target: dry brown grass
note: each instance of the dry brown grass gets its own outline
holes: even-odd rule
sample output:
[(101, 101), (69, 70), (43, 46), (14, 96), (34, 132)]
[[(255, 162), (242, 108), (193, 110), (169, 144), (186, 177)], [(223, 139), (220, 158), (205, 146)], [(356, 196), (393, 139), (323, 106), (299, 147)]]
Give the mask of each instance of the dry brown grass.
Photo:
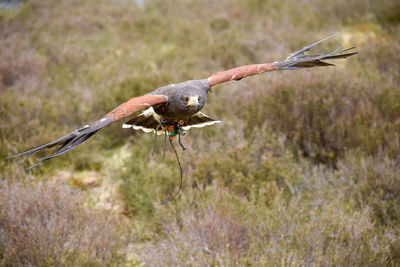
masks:
[(204, 266), (217, 263), (221, 265), (236, 265), (241, 257), (245, 256), (251, 242), (249, 234), (251, 228), (237, 217), (233, 216), (231, 211), (208, 206), (203, 209), (195, 211), (193, 210), (185, 212), (179, 217), (163, 226), (159, 242), (146, 242), (141, 256), (147, 266), (159, 266), (163, 265), (172, 266), (183, 266), (193, 264)]
[(18, 266), (71, 266), (116, 264), (124, 260), (127, 239), (122, 236), (122, 226), (115, 223), (119, 218), (106, 212), (95, 211), (85, 206), (85, 198), (83, 194), (70, 189), (65, 185), (37, 183), (33, 185), (25, 185), (20, 182), (0, 180), (0, 264)]

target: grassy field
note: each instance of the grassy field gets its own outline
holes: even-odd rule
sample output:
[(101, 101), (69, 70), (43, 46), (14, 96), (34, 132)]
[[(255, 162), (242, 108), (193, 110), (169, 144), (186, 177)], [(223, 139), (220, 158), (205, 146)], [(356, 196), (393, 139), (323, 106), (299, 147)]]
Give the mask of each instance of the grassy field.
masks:
[[(399, 266), (400, 261), (400, 3), (396, 1), (251, 0), (161, 0), (135, 1), (109, 0), (67, 1), (32, 0), (13, 10), (0, 10), (0, 159), (0, 266), (184, 266)], [(340, 34), (315, 50), (327, 52), (340, 46), (357, 46), (358, 55), (339, 62), (336, 67), (268, 73), (217, 86), (209, 97), (203, 112), (224, 123), (190, 131), (182, 140), (188, 149), (180, 153), (184, 174), (184, 187), (177, 199), (165, 206), (157, 204), (173, 195), (179, 183), (179, 172), (173, 151), (169, 149), (164, 163), (160, 145), (155, 156), (151, 156), (153, 135), (121, 129), (121, 123), (115, 123), (75, 150), (48, 162), (30, 172), (24, 172), (36, 160), (15, 161), (5, 160), (6, 156), (52, 140), (101, 117), (122, 102), (168, 84), (191, 79), (206, 78), (214, 72), (246, 64), (283, 60), (289, 53), (335, 32)]]

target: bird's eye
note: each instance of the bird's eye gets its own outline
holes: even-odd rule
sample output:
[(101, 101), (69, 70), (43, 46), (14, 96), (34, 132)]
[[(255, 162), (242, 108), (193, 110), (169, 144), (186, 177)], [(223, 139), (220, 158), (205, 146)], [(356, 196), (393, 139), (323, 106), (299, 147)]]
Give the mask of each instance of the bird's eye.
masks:
[(202, 101), (201, 100), (201, 97), (198, 97), (198, 102)]
[(184, 97), (183, 101), (184, 99), (184, 102), (188, 102), (189, 100), (189, 98), (188, 97)]

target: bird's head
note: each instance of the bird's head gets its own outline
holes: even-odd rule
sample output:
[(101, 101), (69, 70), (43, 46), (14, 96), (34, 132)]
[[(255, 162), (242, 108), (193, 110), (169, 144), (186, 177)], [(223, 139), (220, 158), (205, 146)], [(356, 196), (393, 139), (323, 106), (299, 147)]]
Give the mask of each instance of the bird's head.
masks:
[(160, 93), (168, 96), (168, 113), (175, 114), (171, 117), (175, 116), (179, 116), (188, 117), (194, 115), (202, 109), (206, 103), (207, 95), (207, 89), (209, 88), (204, 80), (191, 80), (180, 83), (167, 86), (169, 87), (162, 88)]
[(201, 92), (196, 92), (196, 90), (191, 90), (188, 92), (186, 92), (179, 97), (179, 105), (182, 111), (186, 114), (191, 115), (196, 113), (200, 111), (203, 107), (205, 105), (206, 97), (205, 95), (200, 93)]
[(200, 105), (202, 98), (201, 100), (201, 96), (195, 95), (190, 96), (184, 95), (183, 97), (182, 95), (182, 100), (185, 105), (191, 107), (195, 108)]

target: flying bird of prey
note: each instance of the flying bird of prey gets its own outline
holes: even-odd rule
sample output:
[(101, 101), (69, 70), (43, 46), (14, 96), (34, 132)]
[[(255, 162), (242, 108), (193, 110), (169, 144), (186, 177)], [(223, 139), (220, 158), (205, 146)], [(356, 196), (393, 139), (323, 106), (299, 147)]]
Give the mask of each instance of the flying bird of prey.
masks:
[(87, 140), (104, 127), (115, 121), (120, 120), (140, 110), (145, 111), (123, 124), (123, 128), (131, 128), (155, 133), (155, 135), (164, 133), (169, 136), (171, 143), (175, 136), (180, 136), (192, 127), (202, 127), (220, 122), (213, 119), (201, 112), (207, 100), (207, 94), (213, 86), (232, 80), (238, 81), (248, 76), (279, 70), (297, 70), (314, 67), (327, 66), (335, 66), (323, 60), (330, 60), (344, 58), (357, 54), (357, 52), (348, 52), (356, 47), (338, 49), (330, 53), (321, 55), (306, 55), (305, 53), (318, 44), (335, 35), (333, 35), (307, 46), (291, 54), (284, 60), (279, 62), (247, 65), (216, 73), (205, 79), (197, 80), (191, 80), (161, 87), (145, 95), (133, 98), (118, 106), (102, 118), (90, 124), (84, 126), (58, 139), (46, 144), (9, 156), (11, 158), (20, 156), (29, 157), (42, 150), (56, 147), (55, 152), (51, 155), (39, 158), (39, 162), (28, 168), (31, 169), (54, 157), (64, 154)]

